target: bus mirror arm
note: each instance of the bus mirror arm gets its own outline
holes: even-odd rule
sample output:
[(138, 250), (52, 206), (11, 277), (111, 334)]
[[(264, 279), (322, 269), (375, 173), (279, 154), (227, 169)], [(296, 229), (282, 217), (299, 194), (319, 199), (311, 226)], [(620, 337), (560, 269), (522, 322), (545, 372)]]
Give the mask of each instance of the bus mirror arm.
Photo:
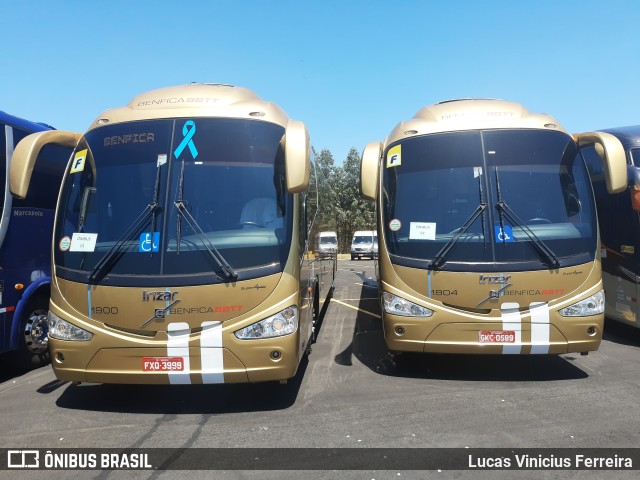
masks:
[(42, 148), (49, 144), (55, 144), (74, 149), (83, 134), (59, 130), (51, 130), (36, 133), (29, 135), (20, 141), (13, 153), (10, 169), (10, 174), (9, 181), (11, 194), (20, 199), (24, 199), (27, 195), (32, 174), (37, 159)]
[(285, 173), (288, 193), (298, 193), (306, 190), (308, 186), (310, 177), (310, 147), (309, 136), (305, 124), (299, 121), (293, 120), (289, 120), (286, 128), (286, 132), (284, 137)]
[(585, 133), (575, 134), (574, 138), (580, 148), (586, 146), (593, 145), (597, 154), (603, 161), (606, 185), (609, 194), (619, 193), (627, 189), (626, 155), (624, 148), (618, 139), (614, 136), (605, 132), (587, 132)]
[(371, 200), (375, 200), (378, 182), (379, 162), (382, 155), (382, 149), (383, 147), (381, 142), (370, 142), (365, 148), (362, 154), (361, 160), (360, 177), (360, 193), (362, 197)]

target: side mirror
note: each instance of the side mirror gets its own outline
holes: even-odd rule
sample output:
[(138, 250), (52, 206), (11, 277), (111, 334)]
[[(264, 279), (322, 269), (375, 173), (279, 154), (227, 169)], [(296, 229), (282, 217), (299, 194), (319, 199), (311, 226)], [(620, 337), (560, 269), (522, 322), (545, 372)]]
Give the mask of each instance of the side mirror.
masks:
[(51, 130), (36, 133), (29, 135), (20, 141), (13, 153), (11, 161), (9, 177), (9, 184), (11, 193), (16, 197), (20, 199), (26, 198), (28, 191), (31, 178), (36, 161), (42, 148), (49, 144), (55, 144), (72, 149), (74, 149), (83, 134), (59, 130)]
[(306, 127), (302, 122), (290, 119), (287, 125), (284, 144), (287, 191), (291, 193), (295, 193), (303, 191), (307, 189), (309, 183), (310, 173), (310, 155), (309, 136)]
[(360, 193), (364, 198), (375, 201), (377, 189), (379, 168), (379, 163), (382, 153), (382, 142), (372, 142), (367, 145), (362, 153), (360, 173)]
[(594, 145), (596, 151), (602, 160), (604, 165), (605, 180), (608, 193), (619, 193), (627, 189), (627, 167), (626, 156), (624, 148), (618, 139), (613, 135), (603, 132), (587, 132), (573, 136), (579, 147), (590, 145)]

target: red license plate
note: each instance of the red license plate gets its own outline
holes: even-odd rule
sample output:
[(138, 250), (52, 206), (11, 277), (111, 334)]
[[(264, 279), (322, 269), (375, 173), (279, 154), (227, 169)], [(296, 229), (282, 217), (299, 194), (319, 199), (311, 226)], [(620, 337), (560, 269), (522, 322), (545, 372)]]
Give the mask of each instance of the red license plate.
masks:
[(143, 357), (142, 362), (142, 370), (146, 372), (151, 372), (156, 371), (160, 372), (173, 371), (184, 371), (184, 357)]
[(479, 343), (515, 343), (515, 331), (479, 331)]

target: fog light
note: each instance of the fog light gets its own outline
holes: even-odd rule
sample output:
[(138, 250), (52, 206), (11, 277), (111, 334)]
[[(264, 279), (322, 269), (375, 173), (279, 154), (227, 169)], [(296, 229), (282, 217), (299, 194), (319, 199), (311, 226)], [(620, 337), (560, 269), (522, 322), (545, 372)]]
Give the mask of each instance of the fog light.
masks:
[(587, 330), (587, 334), (590, 336), (594, 336), (596, 333), (596, 328), (592, 326), (590, 326)]
[(64, 357), (63, 353), (59, 352), (58, 352), (55, 357), (57, 362), (59, 363), (63, 363), (64, 361)]
[(406, 332), (405, 331), (404, 327), (400, 326), (396, 326), (398, 327), (395, 327), (395, 333), (398, 335), (402, 335)]
[(270, 355), (271, 359), (275, 360), (279, 360), (281, 358), (281, 354), (279, 351), (275, 350), (273, 351), (272, 351)]

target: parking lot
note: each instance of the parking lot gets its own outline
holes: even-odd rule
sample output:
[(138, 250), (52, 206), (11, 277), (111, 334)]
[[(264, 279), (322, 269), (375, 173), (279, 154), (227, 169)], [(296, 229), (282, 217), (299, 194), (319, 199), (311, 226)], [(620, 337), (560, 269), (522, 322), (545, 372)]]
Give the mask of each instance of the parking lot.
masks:
[[(333, 298), (326, 307), (317, 342), (295, 379), (286, 384), (176, 386), (74, 385), (57, 381), (48, 366), (25, 374), (4, 374), (0, 386), (2, 448), (88, 448), (329, 447), (484, 448), (488, 447), (627, 448), (640, 446), (640, 331), (607, 322), (601, 349), (587, 356), (571, 354), (554, 357), (413, 355), (393, 357), (386, 352), (382, 334), (373, 261), (340, 260)], [(399, 469), (392, 471), (309, 472), (309, 478), (425, 478), (427, 473)], [(548, 472), (501, 472), (508, 478), (575, 478), (633, 478), (632, 472)], [(436, 478), (496, 478), (496, 472), (448, 472), (428, 472)], [(284, 478), (279, 472), (217, 472), (222, 478)], [(126, 472), (73, 472), (73, 478), (131, 478)], [(135, 478), (175, 478), (177, 471), (153, 472), (135, 472)], [(32, 472), (28, 478), (50, 478), (46, 472)], [(213, 478), (202, 471), (188, 478)], [(297, 478), (291, 471), (283, 476)]]

